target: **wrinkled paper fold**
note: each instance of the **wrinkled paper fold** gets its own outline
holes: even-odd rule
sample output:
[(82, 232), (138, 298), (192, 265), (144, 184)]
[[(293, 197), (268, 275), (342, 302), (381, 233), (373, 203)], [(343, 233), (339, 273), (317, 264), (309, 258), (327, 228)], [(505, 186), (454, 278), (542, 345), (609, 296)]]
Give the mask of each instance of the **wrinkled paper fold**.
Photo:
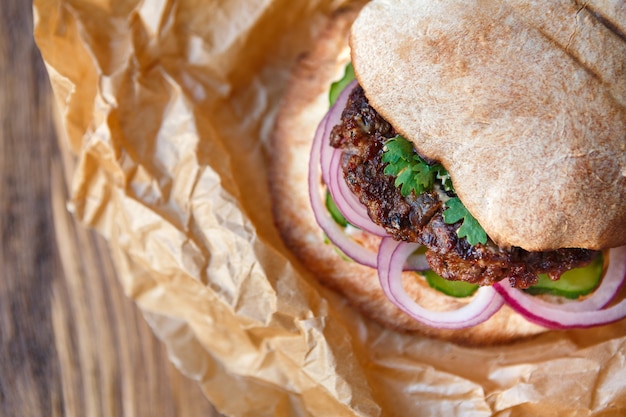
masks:
[(273, 120), (289, 74), (298, 56), (308, 49), (330, 13), (347, 2), (339, 0), (228, 0), (207, 1), (35, 0), (35, 38), (45, 60), (59, 108), (63, 138), (77, 159), (69, 207), (83, 224), (99, 231), (108, 241), (125, 293), (135, 301), (169, 353), (173, 363), (201, 386), (207, 397), (223, 413), (235, 416), (311, 416), (532, 415), (619, 415), (626, 412), (626, 323), (587, 331), (553, 332), (519, 344), (485, 348), (468, 348), (383, 329), (358, 315), (335, 294), (320, 286), (292, 259), (273, 226), (267, 186), (266, 160)]

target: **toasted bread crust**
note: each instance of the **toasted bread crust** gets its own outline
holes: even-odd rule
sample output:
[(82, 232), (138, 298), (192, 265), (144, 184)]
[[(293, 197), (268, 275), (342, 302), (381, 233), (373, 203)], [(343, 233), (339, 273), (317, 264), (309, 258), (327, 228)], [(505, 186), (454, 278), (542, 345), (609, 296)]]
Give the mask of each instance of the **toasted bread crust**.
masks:
[[(431, 337), (472, 345), (484, 345), (506, 342), (544, 332), (543, 328), (529, 323), (506, 306), (487, 322), (473, 328), (456, 331), (436, 329), (424, 326), (401, 311), (388, 300), (381, 289), (376, 271), (342, 258), (332, 245), (325, 243), (324, 235), (316, 222), (309, 203), (307, 180), (310, 147), (316, 127), (328, 109), (328, 89), (331, 82), (341, 77), (345, 66), (350, 59), (347, 44), (349, 28), (357, 13), (355, 9), (341, 11), (329, 19), (329, 25), (312, 50), (298, 62), (279, 112), (271, 142), (270, 161), (270, 186), (275, 222), (287, 247), (295, 254), (298, 259), (319, 281), (341, 293), (349, 302), (364, 314), (386, 326), (402, 331), (414, 332)], [(422, 305), (432, 309), (455, 308), (464, 302), (446, 296), (428, 287), (424, 280), (412, 273), (405, 273), (406, 290)]]

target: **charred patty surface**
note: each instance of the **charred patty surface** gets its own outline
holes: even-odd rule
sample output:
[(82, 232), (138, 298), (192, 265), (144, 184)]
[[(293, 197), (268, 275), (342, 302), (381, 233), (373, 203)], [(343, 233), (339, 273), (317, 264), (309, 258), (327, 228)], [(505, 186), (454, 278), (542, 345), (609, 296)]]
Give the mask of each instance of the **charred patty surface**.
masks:
[(394, 177), (384, 174), (385, 163), (381, 160), (385, 141), (397, 135), (397, 131), (370, 106), (361, 87), (357, 86), (352, 92), (342, 116), (342, 122), (333, 128), (330, 138), (331, 145), (342, 150), (342, 169), (349, 187), (366, 207), (372, 220), (383, 227), (394, 239), (419, 243), (427, 247), (426, 257), (432, 269), (446, 279), (489, 285), (506, 278), (513, 287), (526, 288), (536, 283), (538, 274), (546, 273), (555, 280), (564, 272), (572, 268), (587, 264), (596, 255), (595, 251), (580, 249), (564, 249), (548, 252), (529, 252), (519, 248), (501, 249), (490, 241), (485, 244), (470, 245), (465, 238), (458, 238), (456, 231), (461, 224), (445, 224), (443, 217), (444, 204), (436, 191), (416, 195), (412, 193), (405, 198), (396, 186)]

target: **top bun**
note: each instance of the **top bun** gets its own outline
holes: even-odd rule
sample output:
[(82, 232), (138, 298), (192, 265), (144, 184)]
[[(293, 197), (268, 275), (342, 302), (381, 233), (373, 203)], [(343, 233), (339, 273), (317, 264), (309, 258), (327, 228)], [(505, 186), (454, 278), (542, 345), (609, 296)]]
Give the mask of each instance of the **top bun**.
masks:
[(543, 251), (569, 247), (602, 249), (626, 244), (626, 45), (612, 10), (593, 10), (570, 1), (422, 0), (381, 0), (370, 3), (363, 9), (352, 28), (350, 41), (355, 72), (372, 106), (404, 136), (412, 141), (421, 155), (441, 162), (451, 175), (457, 194), (495, 243), (503, 247), (517, 246), (530, 251)]

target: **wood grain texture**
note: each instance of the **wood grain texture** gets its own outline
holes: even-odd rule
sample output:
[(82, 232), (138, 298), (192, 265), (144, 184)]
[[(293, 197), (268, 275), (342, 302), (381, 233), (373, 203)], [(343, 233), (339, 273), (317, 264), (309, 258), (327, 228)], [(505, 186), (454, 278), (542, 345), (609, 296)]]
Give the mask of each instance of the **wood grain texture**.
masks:
[(76, 223), (65, 207), (68, 196), (67, 181), (72, 171), (72, 158), (58, 141), (54, 131), (51, 90), (45, 69), (32, 37), (32, 5), (21, 0), (3, 0), (0, 14), (0, 204), (0, 416), (218, 416), (196, 384), (181, 375), (169, 362), (164, 347), (153, 335), (135, 305), (122, 292), (105, 243), (99, 236)]

